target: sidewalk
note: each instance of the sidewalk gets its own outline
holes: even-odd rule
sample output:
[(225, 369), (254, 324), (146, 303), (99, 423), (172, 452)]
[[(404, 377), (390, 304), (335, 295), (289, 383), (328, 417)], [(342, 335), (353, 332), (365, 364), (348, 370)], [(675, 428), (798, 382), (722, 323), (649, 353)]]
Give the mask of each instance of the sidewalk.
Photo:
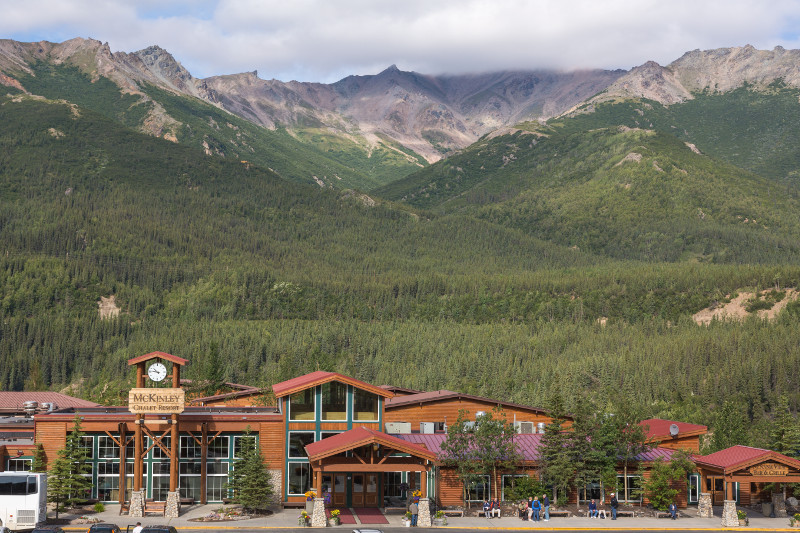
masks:
[[(540, 529), (547, 530), (570, 529), (605, 530), (720, 530), (726, 529), (751, 530), (790, 530), (788, 518), (769, 518), (748, 510), (750, 525), (744, 528), (722, 528), (719, 513), (721, 509), (715, 508), (715, 517), (708, 519), (685, 516), (675, 520), (648, 517), (620, 518), (615, 521), (608, 519), (591, 519), (583, 517), (553, 518), (548, 522), (531, 522), (512, 517), (497, 518), (489, 520), (479, 517), (448, 518), (448, 526), (439, 529), (456, 528), (479, 529)], [(297, 528), (300, 509), (273, 509), (274, 514), (266, 517), (235, 521), (195, 522), (191, 519), (205, 516), (220, 508), (220, 504), (184, 506), (180, 517), (171, 519), (155, 516), (133, 519), (125, 515), (119, 515), (119, 505), (109, 504), (104, 512), (88, 515), (101, 521), (117, 524), (124, 532), (127, 525), (132, 525), (139, 521), (144, 525), (166, 524), (181, 529), (227, 530), (244, 528), (251, 529), (276, 529)], [(363, 525), (369, 529), (380, 529), (402, 527), (400, 514), (388, 514), (389, 525)], [(90, 524), (74, 524), (79, 515), (60, 513), (60, 518), (72, 518), (73, 523), (62, 527), (68, 531), (87, 531)], [(335, 529), (349, 531), (363, 527), (358, 525), (339, 525)], [(53, 519), (52, 512), (47, 515)]]

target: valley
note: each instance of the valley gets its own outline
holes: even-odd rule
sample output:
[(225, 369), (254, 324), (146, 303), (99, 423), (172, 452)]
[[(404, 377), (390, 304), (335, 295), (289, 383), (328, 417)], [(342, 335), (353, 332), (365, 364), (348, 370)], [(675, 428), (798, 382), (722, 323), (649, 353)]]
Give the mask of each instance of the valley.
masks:
[(191, 357), (190, 380), (219, 374), (212, 351), (225, 360), (224, 381), (266, 386), (306, 372), (329, 369), (367, 381), (425, 390), (446, 389), (545, 406), (559, 394), (568, 408), (586, 400), (606, 410), (630, 403), (642, 418), (661, 417), (715, 426), (727, 401), (747, 418), (748, 444), (759, 446), (781, 396), (798, 409), (800, 309), (800, 153), (795, 145), (800, 125), (797, 51), (734, 49), (690, 53), (664, 68), (651, 63), (626, 71), (518, 72), (433, 76), (389, 68), (373, 76), (350, 76), (330, 85), (260, 79), (255, 72), (196, 79), (162, 48), (113, 53), (99, 41), (76, 39), (56, 44), (0, 41), (0, 356), (3, 390), (57, 390), (111, 404), (125, 400), (127, 358), (155, 350)]

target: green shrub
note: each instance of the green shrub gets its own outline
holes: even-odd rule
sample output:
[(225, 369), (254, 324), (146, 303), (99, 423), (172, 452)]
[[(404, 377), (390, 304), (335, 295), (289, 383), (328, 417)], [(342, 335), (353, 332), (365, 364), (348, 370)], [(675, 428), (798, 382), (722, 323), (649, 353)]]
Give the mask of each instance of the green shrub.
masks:
[(101, 513), (105, 511), (105, 506), (102, 502), (99, 502), (95, 503), (93, 508), (96, 513)]

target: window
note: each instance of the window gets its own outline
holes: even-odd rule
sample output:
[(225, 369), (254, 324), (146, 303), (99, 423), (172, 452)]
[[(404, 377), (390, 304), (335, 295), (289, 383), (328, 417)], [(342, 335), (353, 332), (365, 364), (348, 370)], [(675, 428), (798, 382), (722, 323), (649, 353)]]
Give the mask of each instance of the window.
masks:
[(347, 385), (335, 381), (326, 383), (321, 386), (322, 410), (322, 420), (329, 421), (347, 421)]
[(179, 457), (182, 459), (186, 459), (201, 458), (201, 447), (192, 436), (180, 436), (179, 447)]
[(157, 501), (166, 501), (169, 490), (170, 480), (169, 476), (170, 472), (170, 460), (165, 460), (152, 463), (152, 498)]
[(87, 460), (94, 458), (94, 451), (93, 449), (94, 437), (90, 436), (82, 436), (81, 441), (80, 448), (85, 451)]
[(288, 490), (289, 494), (299, 495), (304, 493), (310, 489), (311, 485), (311, 469), (309, 463), (301, 462), (290, 462), (288, 465)]
[(506, 494), (510, 494), (510, 490), (516, 483), (520, 478), (527, 478), (530, 476), (524, 475), (503, 475), (502, 478), (501, 501), (505, 501), (508, 499)]
[(579, 502), (587, 502), (593, 499), (597, 501), (602, 500), (602, 487), (601, 483), (597, 482), (593, 483), (588, 483), (583, 487), (579, 487), (578, 494)]
[(290, 420), (306, 421), (315, 419), (315, 397), (314, 388), (310, 388), (291, 395), (289, 398), (289, 404)]
[(354, 389), (354, 409), (355, 413), (353, 419), (357, 421), (378, 421), (378, 407), (379, 399), (377, 395), (358, 389)]
[(225, 484), (228, 480), (228, 472), (229, 464), (221, 461), (209, 461), (207, 464), (207, 488), (206, 492), (208, 501), (221, 501), (227, 496), (227, 492), (224, 487)]
[(151, 457), (158, 459), (168, 459), (168, 456), (164, 449), (171, 450), (171, 436), (163, 436), (157, 444), (154, 445), (151, 451)]
[(313, 432), (290, 432), (289, 437), (289, 458), (308, 458), (304, 446), (314, 442), (315, 436)]
[(198, 462), (184, 462), (179, 464), (179, 491), (181, 498), (191, 498), (197, 501), (201, 500), (201, 464)]
[(637, 502), (641, 501), (641, 495), (637, 492), (641, 485), (641, 480), (640, 476), (634, 475), (628, 475), (628, 482), (627, 493), (625, 493), (625, 477), (622, 475), (617, 475), (617, 496), (619, 501), (633, 501)]
[(32, 459), (28, 458), (10, 458), (8, 461), (7, 471), (30, 471), (32, 467)]
[(447, 430), (445, 422), (434, 422), (434, 432), (437, 433), (446, 433)]
[(119, 499), (119, 462), (114, 462), (109, 461), (98, 463), (97, 494), (98, 499), (102, 501), (114, 501)]
[[(688, 503), (697, 503), (698, 501), (699, 492), (700, 478), (699, 474), (690, 474), (688, 480)], [(751, 494), (753, 494), (757, 491), (751, 489)]]
[(489, 476), (484, 475), (482, 476), (478, 476), (478, 481), (472, 481), (467, 486), (467, 501), (482, 501), (490, 499), (490, 487)]
[(98, 459), (106, 459), (119, 458), (119, 448), (113, 439), (107, 436), (98, 436)]
[(207, 451), (207, 458), (229, 458), (229, 436), (219, 436), (209, 443)]
[(243, 439), (248, 438), (255, 441), (257, 446), (258, 440), (256, 434), (252, 434), (248, 437), (242, 435), (238, 435), (233, 437), (233, 447), (234, 445), (233, 454), (233, 458), (237, 459), (241, 458), (241, 455)]
[(321, 439), (324, 439), (338, 434), (342, 432), (335, 431), (337, 432), (329, 431), (324, 431), (322, 432), (321, 433)]

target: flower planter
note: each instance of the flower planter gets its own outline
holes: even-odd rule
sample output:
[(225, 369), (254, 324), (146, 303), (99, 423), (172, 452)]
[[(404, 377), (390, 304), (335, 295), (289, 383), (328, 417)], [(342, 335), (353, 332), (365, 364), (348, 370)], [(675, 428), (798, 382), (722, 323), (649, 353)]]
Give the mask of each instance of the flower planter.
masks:
[(748, 525), (746, 519), (740, 519), (738, 522), (740, 527), (744, 527)]
[(433, 525), (436, 526), (443, 526), (444, 524), (444, 519), (442, 518), (434, 518), (433, 521)]
[(305, 509), (308, 514), (311, 515), (313, 514), (314, 505), (314, 501), (312, 500), (307, 500), (305, 503)]
[(332, 526), (338, 526), (339, 524), (339, 518), (330, 518), (329, 521), (329, 525)]
[(411, 523), (411, 521), (409, 520), (402, 520), (402, 525), (405, 527), (410, 527)]

